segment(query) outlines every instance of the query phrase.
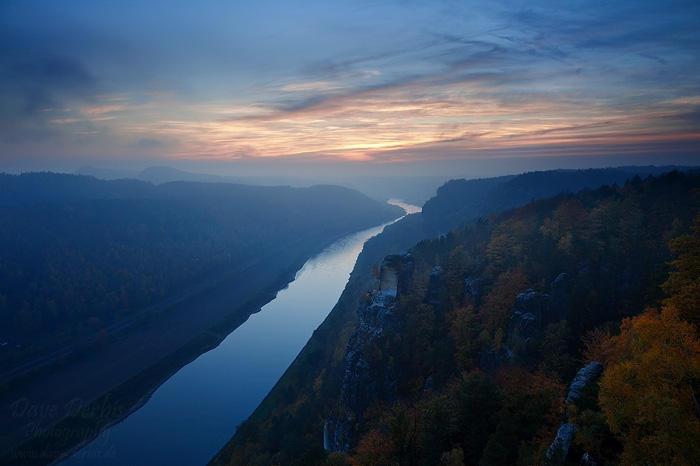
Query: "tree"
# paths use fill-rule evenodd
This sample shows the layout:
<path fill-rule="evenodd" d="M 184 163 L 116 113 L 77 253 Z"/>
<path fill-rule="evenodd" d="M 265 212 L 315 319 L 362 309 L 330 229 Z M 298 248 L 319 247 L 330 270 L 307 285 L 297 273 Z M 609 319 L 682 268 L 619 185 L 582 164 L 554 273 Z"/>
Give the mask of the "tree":
<path fill-rule="evenodd" d="M 572 333 L 565 319 L 559 322 L 550 324 L 545 328 L 540 349 L 541 359 L 540 368 L 547 373 L 556 374 L 560 381 L 569 380 L 575 371 L 575 363 L 572 356 L 569 351 L 572 338 Z"/>
<path fill-rule="evenodd" d="M 491 432 L 494 430 L 497 422 L 496 415 L 501 407 L 501 395 L 495 382 L 488 376 L 479 372 L 473 372 L 468 374 L 464 374 L 459 382 L 455 384 L 452 390 L 452 396 L 455 400 L 455 412 L 457 428 L 461 435 L 461 452 L 465 465 L 477 464 Z"/>
<path fill-rule="evenodd" d="M 664 302 L 678 309 L 680 317 L 695 325 L 700 330 L 700 214 L 695 219 L 692 234 L 678 237 L 670 242 L 669 249 L 678 257 L 670 263 L 674 269 L 669 275 L 668 279 L 662 286 L 665 292 L 671 296 Z"/>
<path fill-rule="evenodd" d="M 614 343 L 609 330 L 598 327 L 585 334 L 581 339 L 584 348 L 583 351 L 583 357 L 586 362 L 591 362 L 596 361 L 602 363 L 605 367 L 615 351 Z"/>
<path fill-rule="evenodd" d="M 485 446 L 479 464 L 483 466 L 523 464 L 533 464 L 537 462 L 536 458 L 543 454 L 555 435 L 560 422 L 560 410 L 564 388 L 561 384 L 541 373 L 533 374 L 520 368 L 512 367 L 500 371 L 498 378 L 500 391 L 502 395 L 502 407 L 497 415 L 498 423 Z"/>
<path fill-rule="evenodd" d="M 462 369 L 470 369 L 475 365 L 472 356 L 480 342 L 478 339 L 478 317 L 474 310 L 474 306 L 470 305 L 465 307 L 460 307 L 454 310 L 451 322 L 450 335 L 455 343 L 455 359 Z"/>
<path fill-rule="evenodd" d="M 526 275 L 521 268 L 513 268 L 499 275 L 488 295 L 487 295 L 481 308 L 481 318 L 486 328 L 492 333 L 499 329 L 507 328 L 514 301 L 517 295 L 528 288 L 528 280 Z"/>
<path fill-rule="evenodd" d="M 418 426 L 418 413 L 416 409 L 407 407 L 397 402 L 379 421 L 377 428 L 371 430 L 362 436 L 358 444 L 354 462 L 359 465 L 385 466 L 404 465 L 414 465 L 417 461 L 416 441 Z"/>
<path fill-rule="evenodd" d="M 697 403 L 696 389 L 700 376 L 700 342 L 692 325 L 680 319 L 678 310 L 667 304 L 660 313 L 652 309 L 634 318 L 622 321 L 620 335 L 612 338 L 614 349 L 610 363 L 600 383 L 599 401 L 611 430 L 622 438 L 624 446 L 620 461 L 624 464 L 695 464 L 700 455 L 700 410 Z"/>

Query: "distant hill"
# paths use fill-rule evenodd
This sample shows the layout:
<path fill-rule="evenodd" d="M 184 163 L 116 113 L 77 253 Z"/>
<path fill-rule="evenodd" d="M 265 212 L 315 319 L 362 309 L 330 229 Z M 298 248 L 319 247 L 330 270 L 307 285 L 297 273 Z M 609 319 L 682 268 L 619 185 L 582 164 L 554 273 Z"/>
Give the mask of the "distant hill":
<path fill-rule="evenodd" d="M 666 173 L 680 168 L 675 166 L 647 167 L 636 166 L 600 169 L 539 171 L 514 176 L 469 180 L 453 180 L 440 187 L 436 196 L 428 201 L 423 207 L 423 218 L 429 233 L 437 234 L 451 230 L 460 226 L 465 222 L 480 216 L 487 216 L 492 213 L 523 205 L 533 200 L 548 197 L 560 193 L 574 193 L 584 189 L 593 189 L 605 185 L 621 185 L 636 176 L 644 177 Z M 698 169 L 680 167 L 681 170 L 692 172 Z"/>
<path fill-rule="evenodd" d="M 129 178 L 130 179 L 138 179 L 139 170 L 123 169 L 101 168 L 90 166 L 84 166 L 76 170 L 74 174 L 78 175 L 91 176 L 99 179 L 108 180 Z"/>
<path fill-rule="evenodd" d="M 176 181 L 215 182 L 220 182 L 240 184 L 273 186 L 278 185 L 292 185 L 302 187 L 321 183 L 319 179 L 300 179 L 294 183 L 294 178 L 281 177 L 237 176 L 226 176 L 207 173 L 201 173 L 183 170 L 167 166 L 153 166 L 140 170 L 123 170 L 86 166 L 76 170 L 75 174 L 89 176 L 104 180 L 131 179 L 145 181 L 155 184 L 159 184 Z"/>
<path fill-rule="evenodd" d="M 221 182 L 229 183 L 268 186 L 283 186 L 306 187 L 318 184 L 330 184 L 342 186 L 357 190 L 375 199 L 383 201 L 393 198 L 398 198 L 410 203 L 421 205 L 428 199 L 435 195 L 436 189 L 447 180 L 448 176 L 347 176 L 340 174 L 333 176 L 320 177 L 291 175 L 287 176 L 241 176 L 219 175 L 192 172 L 165 166 L 159 166 L 149 167 L 142 170 L 129 170 L 109 169 L 86 166 L 77 170 L 76 174 L 84 175 L 106 180 L 129 179 L 146 181 L 156 184 L 175 181 Z"/>
<path fill-rule="evenodd" d="M 3 351 L 0 355 L 0 368 L 6 368 L 37 345 L 42 347 L 112 323 L 142 307 L 150 305 L 204 277 L 236 266 L 263 254 L 315 238 L 322 244 L 332 238 L 398 217 L 401 209 L 375 201 L 356 191 L 336 186 L 316 186 L 304 188 L 250 186 L 222 183 L 173 182 L 154 185 L 149 182 L 128 179 L 107 181 L 85 176 L 44 173 L 29 173 L 20 175 L 0 174 L 0 245 L 3 252 L 0 267 L 0 337 L 22 346 L 22 351 Z"/>
<path fill-rule="evenodd" d="M 436 195 L 426 202 L 421 213 L 408 216 L 396 223 L 386 228 L 382 234 L 370 239 L 365 246 L 357 261 L 356 270 L 368 270 L 386 255 L 404 251 L 422 239 L 434 237 L 460 227 L 481 217 L 487 218 L 489 215 L 524 205 L 533 200 L 549 197 L 561 193 L 574 193 L 583 189 L 593 189 L 605 185 L 620 185 L 637 176 L 642 177 L 669 172 L 677 168 L 672 166 L 654 167 L 637 167 L 632 166 L 602 169 L 570 170 L 555 170 L 535 172 L 491 178 L 449 181 L 439 188 Z M 699 172 L 697 168 L 685 168 L 681 170 L 691 173 Z"/>

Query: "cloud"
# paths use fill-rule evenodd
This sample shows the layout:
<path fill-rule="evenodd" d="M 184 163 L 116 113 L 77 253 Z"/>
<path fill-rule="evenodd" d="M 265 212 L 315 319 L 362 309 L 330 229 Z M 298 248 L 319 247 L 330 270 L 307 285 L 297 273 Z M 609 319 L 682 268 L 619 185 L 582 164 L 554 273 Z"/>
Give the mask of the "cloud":
<path fill-rule="evenodd" d="M 79 61 L 71 57 L 47 55 L 17 57 L 7 54 L 0 62 L 0 85 L 5 91 L 0 94 L 1 109 L 0 114 L 0 138 L 6 141 L 19 142 L 23 140 L 46 139 L 59 135 L 51 126 L 50 122 L 70 123 L 73 118 L 65 116 L 74 101 L 88 102 L 92 100 L 98 88 L 96 80 Z"/>
<path fill-rule="evenodd" d="M 99 105 L 95 105 L 83 107 L 80 110 L 83 114 L 90 117 L 99 116 L 112 113 L 119 112 L 123 111 L 128 109 L 128 106 L 123 104 L 101 104 Z"/>
<path fill-rule="evenodd" d="M 231 4 L 214 16 L 201 8 L 160 3 L 119 7 L 91 4 L 64 10 L 48 2 L 42 8 L 29 8 L 23 3 L 0 17 L 0 123 L 0 136 L 20 150 L 24 141 L 43 140 L 47 152 L 60 140 L 65 150 L 79 150 L 88 138 L 92 144 L 133 153 L 148 151 L 203 158 L 278 157 L 336 157 L 384 160 L 400 157 L 448 157 L 519 148 L 586 147 L 606 143 L 630 147 L 677 138 L 689 144 L 697 138 L 700 61 L 700 38 L 696 32 L 700 11 L 698 2 L 677 2 L 672 9 L 660 2 L 629 1 L 565 4 L 549 1 L 514 4 L 442 2 L 384 2 L 378 3 L 310 2 L 303 11 L 273 0 L 264 4 Z"/>

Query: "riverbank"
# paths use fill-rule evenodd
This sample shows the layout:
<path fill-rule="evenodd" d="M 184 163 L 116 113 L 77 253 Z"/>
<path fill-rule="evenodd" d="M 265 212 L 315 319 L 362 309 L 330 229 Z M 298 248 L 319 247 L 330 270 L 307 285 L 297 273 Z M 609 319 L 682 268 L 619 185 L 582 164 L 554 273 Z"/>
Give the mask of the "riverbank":
<path fill-rule="evenodd" d="M 325 404 L 329 398 L 326 394 L 339 392 L 342 379 L 344 352 L 338 352 L 337 348 L 345 349 L 348 340 L 355 329 L 357 320 L 356 314 L 358 301 L 367 291 L 375 287 L 377 278 L 374 274 L 372 266 L 387 254 L 403 250 L 400 246 L 381 240 L 387 232 L 416 215 L 406 215 L 401 222 L 390 224 L 379 234 L 366 241 L 355 263 L 346 285 L 339 296 L 329 308 L 329 312 L 296 357 L 246 420 L 210 460 L 211 465 L 228 465 L 234 450 L 253 437 L 257 439 L 255 432 L 275 432 L 279 439 L 283 433 L 290 437 L 295 436 L 301 451 L 308 450 L 312 459 L 315 452 L 322 444 L 323 418 L 315 416 L 315 412 L 326 412 L 333 407 Z M 296 435 L 291 419 L 303 418 L 310 415 L 317 421 L 309 436 L 304 437 L 305 432 Z M 260 464 L 287 464 L 276 457 L 273 449 L 257 452 L 255 442 L 251 442 L 251 447 L 248 451 L 251 455 L 259 453 Z M 420 207 L 397 202 L 408 214 L 415 214 L 421 211 Z M 298 387 L 306 387 L 302 394 Z"/>
<path fill-rule="evenodd" d="M 41 410 L 38 419 L 48 425 L 47 416 L 65 414 L 65 418 L 29 441 L 21 445 L 3 459 L 6 464 L 46 464 L 96 437 L 102 430 L 124 418 L 140 407 L 157 388 L 175 372 L 201 354 L 217 346 L 226 336 L 266 303 L 275 297 L 276 293 L 294 279 L 297 270 L 311 257 L 338 239 L 339 235 L 331 239 L 315 238 L 293 251 L 288 251 L 274 263 L 266 262 L 245 271 L 247 286 L 236 284 L 236 276 L 214 289 L 181 303 L 170 310 L 168 320 L 153 323 L 108 350 L 112 356 L 118 355 L 116 366 L 105 367 L 98 360 L 110 359 L 103 353 L 92 357 L 90 361 L 79 361 L 69 371 L 63 370 L 48 386 L 56 387 L 61 393 L 46 397 L 51 399 L 37 407 L 31 400 L 46 393 L 46 385 L 38 386 L 25 397 L 32 408 L 22 412 L 11 412 L 6 422 L 37 421 L 36 411 Z M 162 356 L 162 340 L 173 340 L 162 336 L 161 332 L 177 333 L 178 328 L 188 334 L 187 340 Z M 89 390 L 83 390 L 79 397 L 69 398 L 65 396 L 70 384 L 74 389 L 76 384 L 92 388 L 92 397 Z M 121 375 L 123 379 L 106 392 L 96 393 L 95 386 L 104 386 L 107 381 L 113 381 Z M 135 364 L 142 368 L 135 376 L 123 377 Z M 230 302 L 242 303 L 232 311 Z M 154 335 L 159 335 L 161 345 L 153 341 Z M 253 291 L 249 285 L 251 281 L 259 285 Z M 154 358 L 159 345 L 162 357 Z M 195 326 L 196 337 L 191 337 Z"/>

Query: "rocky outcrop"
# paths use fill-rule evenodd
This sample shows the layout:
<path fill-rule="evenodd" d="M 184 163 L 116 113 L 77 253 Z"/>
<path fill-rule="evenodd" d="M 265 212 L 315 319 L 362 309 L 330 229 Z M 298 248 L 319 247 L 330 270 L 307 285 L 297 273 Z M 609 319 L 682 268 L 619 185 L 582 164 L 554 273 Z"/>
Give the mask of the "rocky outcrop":
<path fill-rule="evenodd" d="M 479 368 L 487 372 L 495 370 L 507 363 L 519 354 L 527 343 L 540 335 L 544 328 L 548 325 L 565 319 L 570 306 L 572 281 L 567 273 L 561 273 L 551 282 L 548 292 L 539 292 L 532 289 L 528 289 L 517 295 L 514 302 L 504 344 L 499 349 L 487 348 L 482 348 L 479 357 Z M 465 281 L 465 300 L 480 298 L 481 279 L 468 277 Z"/>
<path fill-rule="evenodd" d="M 550 464 L 562 464 L 566 458 L 571 443 L 574 435 L 578 428 L 575 424 L 569 423 L 567 414 L 565 413 L 562 422 L 555 438 L 551 445 L 547 449 L 546 456 Z M 566 401 L 567 406 L 573 403 L 581 396 L 582 390 L 590 383 L 596 381 L 602 373 L 603 369 L 602 364 L 594 361 L 579 370 L 570 385 Z M 593 461 L 588 456 L 584 455 L 589 461 Z"/>
<path fill-rule="evenodd" d="M 378 288 L 370 293 L 367 298 L 358 308 L 359 325 L 351 337 L 346 348 L 341 398 L 336 415 L 325 422 L 323 435 L 324 447 L 327 451 L 347 451 L 354 446 L 357 439 L 356 424 L 365 410 L 378 401 L 389 401 L 395 397 L 395 379 L 394 368 L 384 360 L 381 364 L 368 360 L 365 354 L 370 345 L 381 342 L 386 330 L 396 328 L 398 324 L 395 314 L 396 305 L 401 296 L 408 291 L 412 278 L 414 263 L 411 254 L 387 256 L 381 264 Z"/>
<path fill-rule="evenodd" d="M 391 255 L 385 257 L 380 267 L 380 273 L 378 290 L 385 296 L 392 296 L 398 299 L 401 294 L 407 293 L 410 287 L 414 266 L 413 257 L 409 254 Z"/>
<path fill-rule="evenodd" d="M 549 295 L 529 289 L 517 295 L 515 300 L 509 326 L 508 337 L 508 342 L 514 342 L 519 339 L 527 342 L 538 333 L 542 326 L 543 315 L 548 312 L 549 302 Z"/>
<path fill-rule="evenodd" d="M 551 462 L 548 464 L 562 464 L 567 456 L 570 445 L 577 428 L 575 425 L 567 423 L 562 423 L 557 432 L 555 439 L 549 447 L 546 453 L 546 457 Z"/>
<path fill-rule="evenodd" d="M 597 380 L 603 371 L 603 367 L 601 363 L 597 362 L 592 362 L 579 370 L 570 385 L 569 391 L 566 400 L 569 405 L 581 396 L 582 391 L 589 382 Z"/>
<path fill-rule="evenodd" d="M 521 293 L 516 297 L 513 307 L 507 338 L 508 346 L 512 348 L 519 342 L 528 342 L 539 334 L 543 328 L 549 324 L 563 320 L 566 316 L 569 306 L 571 283 L 569 276 L 565 273 L 561 273 L 552 281 L 548 294 L 529 289 Z"/>

